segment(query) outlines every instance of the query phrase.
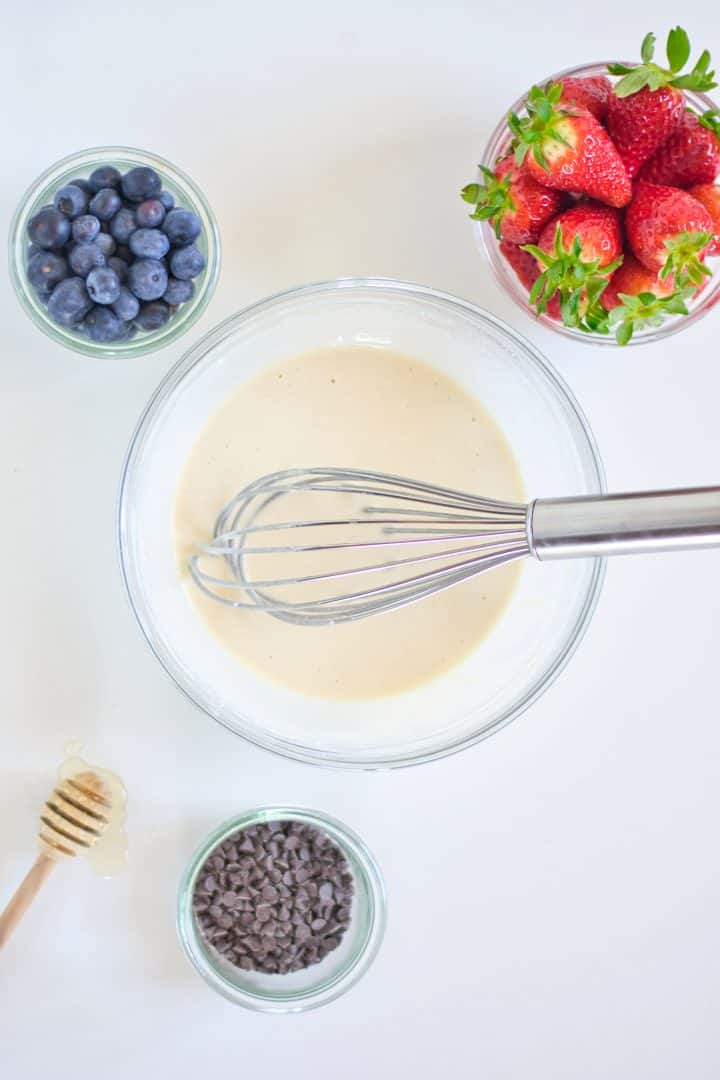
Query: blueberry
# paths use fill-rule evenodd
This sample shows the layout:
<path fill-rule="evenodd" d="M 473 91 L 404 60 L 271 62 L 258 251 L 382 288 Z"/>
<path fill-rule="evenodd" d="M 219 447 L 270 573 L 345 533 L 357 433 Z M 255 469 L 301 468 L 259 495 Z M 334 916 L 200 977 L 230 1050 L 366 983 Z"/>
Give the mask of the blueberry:
<path fill-rule="evenodd" d="M 166 190 L 162 190 L 159 195 L 158 198 L 166 211 L 171 210 L 175 204 L 175 200 L 172 194 Z"/>
<path fill-rule="evenodd" d="M 122 285 L 117 299 L 112 303 L 112 309 L 119 319 L 126 321 L 130 321 L 136 317 L 140 309 L 140 303 L 131 291 L 126 287 Z"/>
<path fill-rule="evenodd" d="M 53 252 L 41 251 L 30 258 L 27 269 L 28 279 L 41 297 L 47 297 L 59 282 L 68 276 L 68 264 L 64 257 Z"/>
<path fill-rule="evenodd" d="M 167 215 L 163 224 L 162 228 L 173 246 L 180 247 L 191 244 L 200 234 L 202 230 L 202 224 L 197 215 L 190 211 L 181 209 L 173 209 Z"/>
<path fill-rule="evenodd" d="M 119 244 L 126 244 L 130 236 L 135 230 L 137 226 L 133 210 L 127 207 L 123 207 L 115 214 L 110 223 L 110 232 Z"/>
<path fill-rule="evenodd" d="M 141 259 L 134 262 L 129 268 L 128 281 L 129 287 L 139 300 L 148 301 L 157 300 L 163 295 L 167 287 L 168 277 L 165 266 L 160 261 L 149 259 Z"/>
<path fill-rule="evenodd" d="M 89 207 L 90 213 L 95 215 L 102 221 L 109 221 L 120 210 L 122 203 L 120 196 L 113 188 L 103 188 L 97 192 L 90 202 Z"/>
<path fill-rule="evenodd" d="M 84 214 L 75 219 L 72 224 L 72 236 L 74 241 L 79 244 L 92 242 L 97 237 L 100 232 L 100 223 L 99 219 L 92 215 Z"/>
<path fill-rule="evenodd" d="M 149 228 L 140 228 L 133 233 L 129 240 L 130 251 L 139 258 L 161 259 L 168 252 L 170 245 L 167 236 L 157 229 Z"/>
<path fill-rule="evenodd" d="M 104 267 L 106 263 L 106 256 L 96 242 L 79 244 L 72 248 L 69 254 L 69 264 L 74 274 L 84 278 L 95 268 Z"/>
<path fill-rule="evenodd" d="M 88 194 L 80 188 L 71 184 L 63 187 L 58 190 L 55 195 L 54 202 L 55 208 L 73 220 L 86 212 L 88 205 Z"/>
<path fill-rule="evenodd" d="M 168 286 L 162 298 L 167 303 L 173 305 L 179 304 L 187 301 L 193 296 L 195 289 L 194 283 L 190 280 L 180 280 L 170 277 L 168 282 Z"/>
<path fill-rule="evenodd" d="M 126 280 L 128 272 L 128 264 L 121 258 L 115 255 L 114 255 L 107 258 L 107 266 L 115 272 L 121 284 Z"/>
<path fill-rule="evenodd" d="M 170 260 L 170 268 L 174 277 L 181 280 L 185 280 L 196 277 L 205 267 L 206 263 L 205 259 L 201 252 L 194 246 L 180 248 L 174 252 Z"/>
<path fill-rule="evenodd" d="M 101 343 L 119 340 L 125 336 L 126 330 L 124 322 L 107 307 L 95 306 L 86 317 L 84 323 L 84 329 L 91 340 Z"/>
<path fill-rule="evenodd" d="M 168 322 L 170 315 L 168 305 L 161 300 L 157 300 L 153 302 L 142 304 L 139 313 L 135 319 L 135 324 L 141 329 L 147 331 L 154 331 L 159 329 Z"/>
<path fill-rule="evenodd" d="M 100 267 L 92 270 L 88 275 L 86 285 L 89 296 L 96 304 L 107 305 L 111 304 L 118 298 L 120 291 L 120 281 L 117 274 L 110 267 Z"/>
<path fill-rule="evenodd" d="M 115 253 L 117 245 L 114 238 L 107 233 L 101 232 L 96 239 L 95 242 L 106 257 Z"/>
<path fill-rule="evenodd" d="M 131 202 L 141 202 L 147 199 L 154 198 L 160 193 L 162 185 L 159 175 L 151 168 L 144 166 L 132 168 L 122 179 L 122 191 Z"/>
<path fill-rule="evenodd" d="M 88 180 L 81 178 L 74 178 L 67 182 L 71 185 L 78 187 L 89 195 L 93 194 L 93 190 Z"/>
<path fill-rule="evenodd" d="M 90 309 L 92 305 L 83 280 L 79 277 L 68 277 L 63 280 L 55 287 L 48 301 L 48 312 L 55 322 L 62 326 L 68 327 L 73 326 L 81 321 Z"/>
<path fill-rule="evenodd" d="M 137 224 L 140 228 L 156 228 L 161 224 L 165 217 L 166 212 L 162 202 L 158 199 L 149 199 L 139 204 L 135 213 Z"/>
<path fill-rule="evenodd" d="M 103 189 L 117 188 L 121 181 L 121 175 L 118 169 L 112 166 L 100 166 L 91 173 L 88 182 L 90 189 L 94 192 L 98 192 Z"/>
<path fill-rule="evenodd" d="M 37 246 L 44 249 L 60 248 L 69 240 L 71 227 L 70 222 L 66 216 L 53 207 L 44 207 L 28 222 L 27 231 L 30 241 Z"/>

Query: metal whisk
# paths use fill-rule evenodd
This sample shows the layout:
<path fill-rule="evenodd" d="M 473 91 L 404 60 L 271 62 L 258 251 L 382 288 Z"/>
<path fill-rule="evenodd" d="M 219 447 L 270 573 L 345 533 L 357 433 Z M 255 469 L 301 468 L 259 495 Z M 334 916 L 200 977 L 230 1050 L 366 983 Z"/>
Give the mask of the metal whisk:
<path fill-rule="evenodd" d="M 190 572 L 197 585 L 213 599 L 236 608 L 255 609 L 300 625 L 322 625 L 352 621 L 397 609 L 528 555 L 547 560 L 720 546 L 720 487 L 572 498 L 538 499 L 526 505 L 499 501 L 388 474 L 341 468 L 291 469 L 267 475 L 241 490 L 219 514 L 212 543 L 200 545 L 190 561 Z M 204 569 L 209 558 L 215 558 L 223 576 Z M 300 515 L 291 513 L 294 502 Z"/>

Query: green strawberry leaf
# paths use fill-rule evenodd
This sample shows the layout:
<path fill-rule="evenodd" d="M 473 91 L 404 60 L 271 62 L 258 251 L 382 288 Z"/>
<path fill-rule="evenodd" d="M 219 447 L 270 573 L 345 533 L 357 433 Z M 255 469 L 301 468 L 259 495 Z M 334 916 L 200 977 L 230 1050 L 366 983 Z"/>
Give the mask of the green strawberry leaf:
<path fill-rule="evenodd" d="M 527 115 L 521 116 L 515 113 L 509 113 L 507 121 L 508 127 L 515 140 L 514 152 L 516 163 L 521 166 L 530 151 L 536 163 L 546 171 L 550 171 L 543 149 L 545 143 L 550 140 L 569 145 L 557 126 L 563 118 L 574 114 L 571 109 L 559 105 L 563 90 L 562 84 L 549 82 L 545 87 L 533 86 L 529 92 L 525 104 Z"/>
<path fill-rule="evenodd" d="M 714 108 L 708 110 L 698 117 L 698 121 L 700 125 L 709 130 L 720 140 L 720 109 Z"/>
<path fill-rule="evenodd" d="M 667 43 L 667 56 L 671 72 L 675 74 L 679 72 L 686 64 L 690 56 L 691 48 L 689 38 L 685 30 L 679 26 L 669 32 Z M 647 62 L 643 54 L 643 59 Z"/>
<path fill-rule="evenodd" d="M 637 295 L 617 294 L 621 303 L 609 313 L 609 322 L 611 327 L 615 328 L 616 341 L 621 345 L 627 345 L 637 330 L 658 327 L 671 315 L 689 315 L 686 302 L 696 291 L 696 286 L 685 280 L 681 280 L 673 293 L 665 297 L 659 297 L 646 291 Z"/>
<path fill-rule="evenodd" d="M 690 58 L 690 42 L 686 31 L 679 26 L 670 31 L 667 41 L 667 59 L 669 67 L 665 68 L 653 61 L 655 38 L 652 33 L 646 35 L 641 46 L 641 64 L 632 68 L 620 63 L 608 65 L 609 74 L 622 76 L 614 87 L 614 93 L 621 98 L 629 97 L 646 88 L 653 92 L 666 85 L 681 89 L 700 91 L 710 90 L 716 86 L 715 72 L 710 70 L 711 57 L 707 49 L 703 52 L 692 70 L 683 76 L 679 74 Z"/>
<path fill-rule="evenodd" d="M 533 255 L 544 268 L 534 283 L 529 295 L 530 304 L 541 314 L 545 312 L 551 299 L 558 296 L 563 324 L 587 332 L 608 333 L 608 315 L 600 301 L 610 276 L 622 262 L 622 257 L 607 266 L 600 266 L 600 259 L 588 260 L 582 258 L 582 240 L 577 234 L 568 248 L 559 224 L 555 230 L 552 252 L 545 252 L 536 245 L 524 245 L 522 249 Z"/>
<path fill-rule="evenodd" d="M 668 253 L 666 261 L 661 270 L 659 276 L 663 280 L 673 275 L 682 275 L 697 286 L 701 284 L 704 276 L 711 276 L 712 272 L 701 259 L 701 255 L 713 239 L 713 234 L 701 231 L 697 232 L 684 232 L 665 241 L 665 247 Z"/>
<path fill-rule="evenodd" d="M 501 240 L 501 232 L 502 220 L 505 214 L 514 212 L 516 207 L 511 194 L 512 173 L 508 173 L 504 177 L 500 178 L 488 168 L 481 166 L 481 171 L 485 182 L 468 184 L 460 193 L 462 198 L 467 202 L 475 206 L 474 211 L 469 215 L 472 220 L 489 221 L 493 225 L 497 238 Z"/>

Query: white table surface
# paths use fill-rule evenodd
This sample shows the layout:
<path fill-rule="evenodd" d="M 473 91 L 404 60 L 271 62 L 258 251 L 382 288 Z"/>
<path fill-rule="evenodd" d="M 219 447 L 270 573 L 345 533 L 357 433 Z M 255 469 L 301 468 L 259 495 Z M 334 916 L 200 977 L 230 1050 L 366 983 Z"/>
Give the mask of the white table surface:
<path fill-rule="evenodd" d="M 720 1067 L 720 951 L 718 637 L 720 552 L 612 564 L 600 607 L 578 655 L 545 697 L 511 727 L 463 755 L 409 771 L 359 775 L 314 769 L 270 756 L 221 729 L 180 697 L 139 636 L 121 589 L 114 546 L 115 489 L 129 434 L 147 397 L 189 340 L 145 359 L 97 362 L 66 352 L 38 333 L 21 310 L 3 273 L 0 294 L 4 337 L 0 414 L 2 602 L 0 616 L 0 901 L 7 897 L 33 853 L 35 817 L 67 739 L 82 738 L 91 757 L 120 771 L 129 787 L 132 862 L 126 877 L 97 881 L 85 865 L 57 874 L 0 960 L 0 1074 L 10 1080 L 91 1075 L 109 1080 L 243 1076 L 253 1080 L 480 1076 L 495 1080 L 716 1078 Z M 89 3 L 7 4 L 0 43 L 3 155 L 0 202 L 4 231 L 21 192 L 47 165 L 74 150 L 107 142 L 152 148 L 193 174 L 216 210 L 224 244 L 224 267 L 216 296 L 190 340 L 250 301 L 296 283 L 351 274 L 379 274 L 427 283 L 476 301 L 529 335 L 568 379 L 590 418 L 615 488 L 718 482 L 719 313 L 663 344 L 627 351 L 580 347 L 536 326 L 500 293 L 478 255 L 457 189 L 467 180 L 497 115 L 531 80 L 573 63 L 636 51 L 649 22 L 625 1 L 607 0 L 591 31 L 586 5 L 565 5 L 549 29 L 539 4 L 365 0 L 356 6 L 325 2 Z M 286 800 L 325 809 L 357 828 L 380 860 L 391 896 L 388 933 L 376 964 L 352 992 L 326 1008 L 301 1016 L 257 1016 L 225 1002 L 203 984 L 180 953 L 173 922 L 177 881 L 189 855 L 211 827 L 244 807 Z M 720 51 L 718 12 L 703 22 L 695 10 L 695 43 Z M 661 34 L 679 18 L 676 3 L 655 2 L 651 26 Z"/>

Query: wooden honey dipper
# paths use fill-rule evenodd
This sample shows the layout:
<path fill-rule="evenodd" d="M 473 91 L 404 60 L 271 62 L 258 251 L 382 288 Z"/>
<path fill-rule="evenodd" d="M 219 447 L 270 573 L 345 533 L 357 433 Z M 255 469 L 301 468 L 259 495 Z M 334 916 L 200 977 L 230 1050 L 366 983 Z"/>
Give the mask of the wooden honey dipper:
<path fill-rule="evenodd" d="M 6 942 L 55 866 L 59 862 L 85 853 L 94 846 L 108 827 L 111 802 L 107 788 L 93 771 L 84 771 L 61 781 L 42 808 L 39 835 L 39 855 L 0 917 L 0 948 Z"/>

